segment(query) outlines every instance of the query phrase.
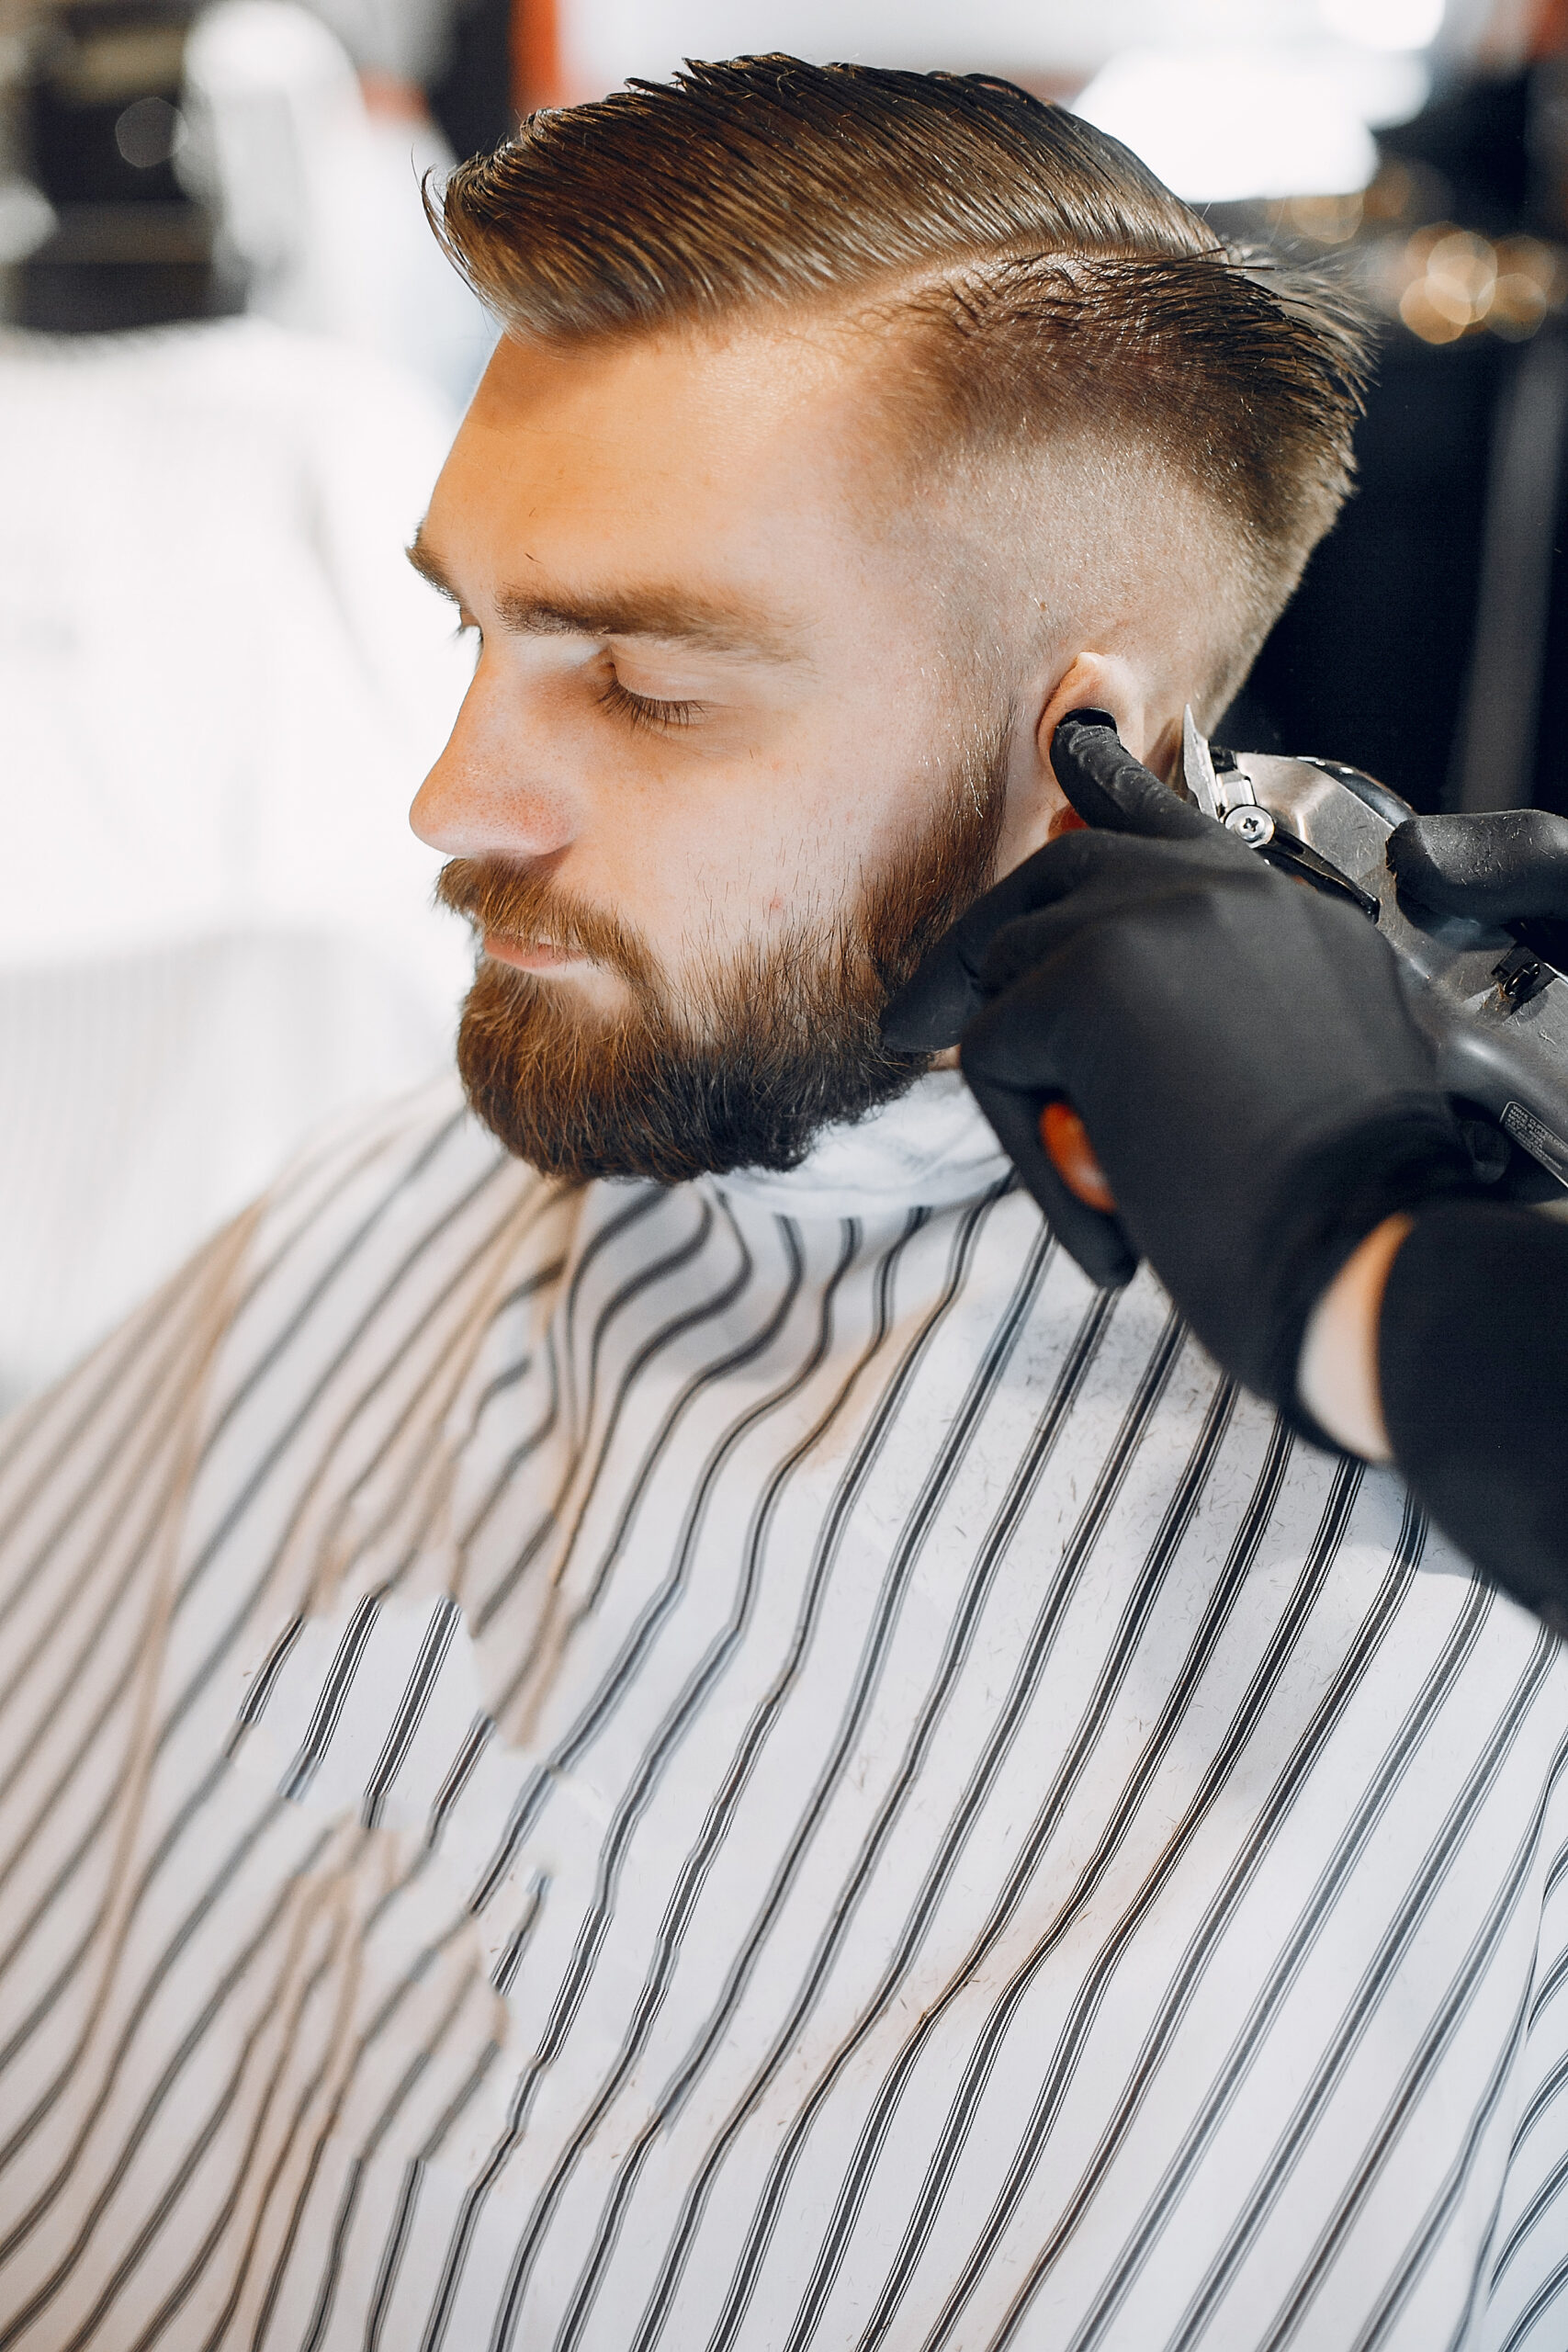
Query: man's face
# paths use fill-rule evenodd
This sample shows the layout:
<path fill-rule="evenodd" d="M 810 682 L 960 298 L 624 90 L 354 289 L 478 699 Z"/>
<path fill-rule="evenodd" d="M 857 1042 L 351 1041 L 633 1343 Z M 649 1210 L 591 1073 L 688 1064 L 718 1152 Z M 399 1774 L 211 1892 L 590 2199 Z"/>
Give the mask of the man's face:
<path fill-rule="evenodd" d="M 829 337 L 785 330 L 649 340 L 582 352 L 502 343 L 437 485 L 416 559 L 453 594 L 480 641 L 476 674 L 449 745 L 414 803 L 414 830 L 452 856 L 442 894 L 474 921 L 485 947 L 459 1038 L 459 1062 L 475 1105 L 519 1155 L 558 1173 L 685 1177 L 704 1167 L 792 1164 L 824 1119 L 852 1116 L 904 1088 L 920 1065 L 886 1053 L 874 1029 L 882 998 L 990 876 L 1006 784 L 1007 724 L 965 642 L 952 536 L 892 494 L 863 370 Z"/>

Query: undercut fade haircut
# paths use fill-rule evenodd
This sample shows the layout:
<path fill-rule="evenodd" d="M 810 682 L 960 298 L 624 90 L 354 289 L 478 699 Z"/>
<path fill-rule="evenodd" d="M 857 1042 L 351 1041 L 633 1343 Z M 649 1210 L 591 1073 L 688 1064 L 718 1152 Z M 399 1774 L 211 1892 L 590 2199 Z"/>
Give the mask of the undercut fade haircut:
<path fill-rule="evenodd" d="M 809 306 L 864 316 L 902 356 L 896 401 L 923 455 L 1027 450 L 1055 440 L 1134 446 L 1208 497 L 1236 560 L 1235 632 L 1225 671 L 1238 680 L 1348 491 L 1367 348 L 1356 310 L 1331 284 L 1225 243 L 1121 144 L 1074 116 L 994 77 L 892 71 L 770 55 L 690 65 L 669 84 L 637 83 L 596 103 L 533 115 L 515 141 L 460 166 L 447 182 L 435 225 L 453 259 L 509 333 L 559 344 L 612 340 Z"/>

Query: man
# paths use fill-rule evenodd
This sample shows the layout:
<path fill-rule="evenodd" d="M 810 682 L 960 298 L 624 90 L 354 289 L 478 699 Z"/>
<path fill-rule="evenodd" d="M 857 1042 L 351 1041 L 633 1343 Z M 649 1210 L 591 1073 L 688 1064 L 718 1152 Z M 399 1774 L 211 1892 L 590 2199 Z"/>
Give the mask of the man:
<path fill-rule="evenodd" d="M 1549 1636 L 1433 1540 L 1393 1478 L 1312 1448 L 1217 1376 L 1151 1279 L 1097 1292 L 1045 1227 L 953 1072 L 883 1046 L 876 1013 L 955 912 L 1060 822 L 1049 744 L 1058 717 L 1093 703 L 1151 763 L 1226 697 L 1343 492 L 1356 347 L 1330 304 L 1243 268 L 1115 146 L 998 85 L 768 61 L 718 66 L 552 118 L 452 184 L 445 233 L 510 329 L 434 496 L 417 551 L 480 639 L 472 694 L 415 810 L 484 946 L 458 1053 L 477 1121 L 444 1094 L 325 1143 L 13 1436 L 7 1477 L 5 2028 L 1 2344 L 420 2347 L 1549 2344 L 1561 2335 L 1562 1669 Z"/>

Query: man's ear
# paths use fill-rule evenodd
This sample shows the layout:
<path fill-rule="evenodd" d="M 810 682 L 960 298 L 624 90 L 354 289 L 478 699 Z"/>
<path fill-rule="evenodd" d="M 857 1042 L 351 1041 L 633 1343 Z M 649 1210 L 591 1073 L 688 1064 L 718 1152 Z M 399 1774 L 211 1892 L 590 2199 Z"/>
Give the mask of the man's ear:
<path fill-rule="evenodd" d="M 1180 750 L 1180 719 L 1161 724 L 1154 709 L 1148 683 L 1123 657 L 1086 652 L 1077 654 L 1052 690 L 1037 718 L 1028 758 L 1029 775 L 1010 794 L 1010 820 L 998 860 L 998 872 L 1006 872 L 1057 833 L 1079 824 L 1051 767 L 1051 745 L 1058 722 L 1076 708 L 1093 707 L 1107 710 L 1115 719 L 1122 744 L 1163 777 L 1170 772 Z"/>
<path fill-rule="evenodd" d="M 1122 745 L 1156 773 L 1163 773 L 1161 762 L 1179 748 L 1180 722 L 1163 724 L 1151 705 L 1150 682 L 1122 657 L 1085 652 L 1077 656 L 1054 690 L 1041 713 L 1036 730 L 1037 753 L 1043 767 L 1049 770 L 1051 743 L 1057 723 L 1075 708 L 1092 707 L 1108 711 L 1115 720 Z"/>

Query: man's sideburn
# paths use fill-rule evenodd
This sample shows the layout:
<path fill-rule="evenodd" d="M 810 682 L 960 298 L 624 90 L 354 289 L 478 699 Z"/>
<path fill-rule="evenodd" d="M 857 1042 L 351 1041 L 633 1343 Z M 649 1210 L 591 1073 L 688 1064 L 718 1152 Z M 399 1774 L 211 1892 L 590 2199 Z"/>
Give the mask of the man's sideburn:
<path fill-rule="evenodd" d="M 514 1156 L 558 1179 L 639 1178 L 668 1184 L 744 1167 L 783 1171 L 799 1164 L 822 1126 L 854 1120 L 905 1091 L 928 1066 L 928 1057 L 890 1051 L 878 1033 L 880 1009 L 941 935 L 991 881 L 1006 796 L 1007 726 L 971 736 L 926 827 L 862 887 L 858 902 L 829 927 L 798 925 L 704 967 L 692 984 L 677 991 L 641 940 L 613 913 L 574 902 L 546 877 L 497 859 L 455 860 L 443 870 L 436 895 L 482 933 L 547 939 L 616 971 L 629 991 L 629 1009 L 610 1019 L 578 1007 L 559 986 L 483 956 L 463 1010 L 457 1049 L 459 1072 L 471 1108 Z"/>

